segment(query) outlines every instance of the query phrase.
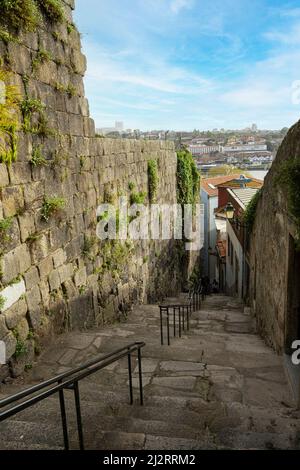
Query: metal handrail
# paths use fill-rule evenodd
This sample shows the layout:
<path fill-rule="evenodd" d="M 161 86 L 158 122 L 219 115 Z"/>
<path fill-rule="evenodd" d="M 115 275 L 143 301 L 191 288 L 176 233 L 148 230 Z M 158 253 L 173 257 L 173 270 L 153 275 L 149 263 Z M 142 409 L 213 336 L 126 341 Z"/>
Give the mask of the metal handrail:
<path fill-rule="evenodd" d="M 131 354 L 137 351 L 138 355 L 139 386 L 140 396 L 140 404 L 143 405 L 142 367 L 141 364 L 141 349 L 145 346 L 145 342 L 134 342 L 120 349 L 101 357 L 95 358 L 77 367 L 18 393 L 4 399 L 0 400 L 0 408 L 5 407 L 22 399 L 30 396 L 37 392 L 46 388 L 43 392 L 28 399 L 6 410 L 0 412 L 0 422 L 14 415 L 55 394 L 59 393 L 60 404 L 65 450 L 69 450 L 69 443 L 67 422 L 64 395 L 64 390 L 73 390 L 74 394 L 76 409 L 79 444 L 81 450 L 84 450 L 82 423 L 80 401 L 79 387 L 78 383 L 88 376 L 127 356 L 128 362 L 130 404 L 133 405 L 133 392 L 132 377 Z M 58 384 L 52 388 L 47 388 L 54 384 Z"/>

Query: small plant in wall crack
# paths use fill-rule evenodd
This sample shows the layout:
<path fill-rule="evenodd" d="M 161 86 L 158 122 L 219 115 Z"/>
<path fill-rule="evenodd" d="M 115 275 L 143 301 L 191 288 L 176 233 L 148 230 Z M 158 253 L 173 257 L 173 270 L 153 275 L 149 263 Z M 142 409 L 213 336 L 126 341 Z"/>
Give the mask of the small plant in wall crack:
<path fill-rule="evenodd" d="M 13 219 L 12 217 L 8 217 L 0 220 L 0 243 L 4 243 L 8 241 L 10 238 L 8 234 L 7 233 L 10 229 L 12 225 Z"/>
<path fill-rule="evenodd" d="M 44 110 L 45 106 L 40 100 L 27 97 L 21 102 L 20 107 L 23 118 L 23 128 L 25 132 L 31 132 L 32 130 L 31 120 L 34 113 L 40 113 Z"/>
<path fill-rule="evenodd" d="M 32 62 L 32 69 L 34 73 L 38 68 L 39 66 L 52 60 L 52 56 L 50 52 L 46 50 L 42 49 L 39 49 L 35 57 Z"/>
<path fill-rule="evenodd" d="M 42 207 L 41 216 L 42 220 L 47 221 L 45 222 L 49 221 L 50 217 L 52 216 L 61 210 L 65 207 L 65 201 L 63 198 L 55 197 L 45 197 L 44 200 Z"/>
<path fill-rule="evenodd" d="M 48 164 L 47 160 L 43 157 L 41 146 L 36 146 L 38 147 L 34 148 L 30 162 L 31 163 L 33 167 L 42 166 L 42 165 L 47 166 Z"/>

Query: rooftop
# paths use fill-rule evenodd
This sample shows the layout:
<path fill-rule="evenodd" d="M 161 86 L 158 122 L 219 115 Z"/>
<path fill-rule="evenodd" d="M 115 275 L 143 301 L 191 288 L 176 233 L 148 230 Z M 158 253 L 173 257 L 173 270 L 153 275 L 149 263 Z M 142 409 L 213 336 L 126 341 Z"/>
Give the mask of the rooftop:
<path fill-rule="evenodd" d="M 211 197 L 218 196 L 218 186 L 224 183 L 228 182 L 232 180 L 239 179 L 240 175 L 239 174 L 236 174 L 232 175 L 227 175 L 210 178 L 206 178 L 201 180 L 201 189 L 202 189 Z"/>
<path fill-rule="evenodd" d="M 260 188 L 244 188 L 234 189 L 230 188 L 232 189 L 228 189 L 229 194 L 231 194 L 241 207 L 245 210 L 247 206 L 250 202 L 259 189 Z"/>

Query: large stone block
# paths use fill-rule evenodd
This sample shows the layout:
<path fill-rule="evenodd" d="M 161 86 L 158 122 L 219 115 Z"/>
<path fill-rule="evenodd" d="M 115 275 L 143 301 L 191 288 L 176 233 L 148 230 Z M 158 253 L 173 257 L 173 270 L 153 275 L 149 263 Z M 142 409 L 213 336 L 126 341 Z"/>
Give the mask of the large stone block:
<path fill-rule="evenodd" d="M 40 290 L 38 285 L 37 285 L 31 289 L 31 290 L 27 292 L 26 297 L 28 308 L 30 311 L 34 311 L 35 310 L 40 306 L 41 298 Z"/>
<path fill-rule="evenodd" d="M 10 217 L 16 215 L 18 212 L 23 210 L 24 206 L 24 201 L 22 187 L 20 186 L 10 186 L 2 189 L 2 202 L 4 217 Z"/>
<path fill-rule="evenodd" d="M 29 164 L 27 163 L 23 163 L 15 162 L 14 164 L 9 167 L 9 172 L 11 184 L 15 184 L 15 185 L 27 183 L 31 181 L 31 168 Z"/>
<path fill-rule="evenodd" d="M 26 316 L 27 310 L 27 304 L 25 298 L 22 298 L 9 309 L 4 313 L 6 324 L 7 326 L 10 330 L 15 328 L 20 321 Z"/>
<path fill-rule="evenodd" d="M 52 272 L 53 268 L 53 260 L 51 255 L 41 261 L 38 265 L 39 274 L 41 279 L 44 279 Z"/>
<path fill-rule="evenodd" d="M 36 266 L 34 266 L 28 270 L 24 275 L 25 284 L 26 286 L 26 290 L 29 290 L 33 288 L 34 286 L 38 285 L 39 281 L 40 281 L 39 274 L 38 270 Z"/>
<path fill-rule="evenodd" d="M 3 256 L 2 266 L 3 274 L 2 279 L 5 284 L 7 284 L 18 277 L 20 273 L 21 274 L 25 272 L 30 268 L 31 264 L 31 259 L 30 254 L 28 248 L 26 244 L 23 244 Z"/>
<path fill-rule="evenodd" d="M 9 184 L 9 180 L 7 168 L 7 165 L 3 163 L 0 163 L 0 187 L 3 187 L 8 185 Z"/>

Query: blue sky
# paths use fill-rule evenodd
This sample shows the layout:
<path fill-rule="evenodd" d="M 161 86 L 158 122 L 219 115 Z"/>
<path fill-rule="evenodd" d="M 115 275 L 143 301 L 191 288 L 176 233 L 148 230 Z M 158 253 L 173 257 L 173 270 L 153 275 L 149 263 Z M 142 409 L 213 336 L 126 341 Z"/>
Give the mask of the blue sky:
<path fill-rule="evenodd" d="M 292 102 L 292 86 L 294 81 L 300 80 L 300 0 L 287 2 L 276 0 L 76 0 L 75 21 L 82 35 L 83 50 L 88 60 L 88 69 L 85 79 L 86 94 L 89 99 L 91 112 L 97 127 L 113 126 L 116 120 L 124 121 L 126 128 L 190 130 L 195 128 L 203 130 L 217 128 L 243 128 L 256 122 L 260 128 L 276 129 L 291 125 L 300 118 L 300 105 Z"/>

